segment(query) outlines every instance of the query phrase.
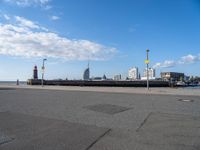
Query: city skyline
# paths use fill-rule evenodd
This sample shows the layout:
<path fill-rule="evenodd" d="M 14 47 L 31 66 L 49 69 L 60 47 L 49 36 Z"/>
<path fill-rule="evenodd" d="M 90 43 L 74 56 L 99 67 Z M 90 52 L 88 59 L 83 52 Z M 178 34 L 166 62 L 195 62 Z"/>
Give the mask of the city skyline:
<path fill-rule="evenodd" d="M 32 77 L 33 66 L 38 65 L 38 78 L 41 78 L 41 74 L 42 60 L 47 57 L 45 75 L 45 79 L 54 79 L 58 78 L 67 79 L 81 79 L 83 75 L 83 71 L 86 69 L 88 60 L 90 60 L 90 71 L 92 76 L 100 76 L 105 74 L 110 78 L 117 74 L 121 74 L 123 78 L 128 76 L 128 70 L 135 65 L 139 68 L 139 72 L 143 72 L 146 66 L 144 62 L 146 55 L 145 50 L 150 48 L 150 68 L 155 68 L 157 77 L 159 77 L 161 72 L 167 71 L 178 72 L 182 72 L 187 75 L 200 76 L 200 51 L 198 38 L 200 31 L 200 2 L 193 0 L 172 1 L 146 0 L 141 1 L 137 0 L 116 1 L 112 0 L 108 1 L 104 0 L 100 1 L 87 0 L 83 2 L 79 0 L 69 0 L 65 1 L 57 0 L 0 0 L 0 80 L 26 80 Z"/>

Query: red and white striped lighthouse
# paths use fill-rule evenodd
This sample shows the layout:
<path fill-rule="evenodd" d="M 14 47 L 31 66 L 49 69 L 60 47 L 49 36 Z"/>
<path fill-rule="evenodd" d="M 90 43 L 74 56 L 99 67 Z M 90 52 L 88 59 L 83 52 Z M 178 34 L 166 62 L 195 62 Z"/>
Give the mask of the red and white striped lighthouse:
<path fill-rule="evenodd" d="M 36 64 L 34 67 L 33 74 L 33 79 L 37 80 L 38 78 L 38 72 Z"/>

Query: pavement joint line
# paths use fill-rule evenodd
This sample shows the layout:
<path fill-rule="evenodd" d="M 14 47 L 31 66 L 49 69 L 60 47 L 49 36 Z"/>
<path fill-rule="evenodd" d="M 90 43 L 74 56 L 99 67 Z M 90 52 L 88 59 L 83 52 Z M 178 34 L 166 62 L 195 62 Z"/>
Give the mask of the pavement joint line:
<path fill-rule="evenodd" d="M 90 149 L 100 140 L 106 135 L 110 132 L 111 132 L 112 129 L 108 129 L 106 132 L 101 135 L 93 142 L 84 150 L 89 150 Z"/>
<path fill-rule="evenodd" d="M 152 112 L 150 112 L 139 126 L 136 130 L 136 132 L 140 132 L 139 131 L 142 127 L 147 121 L 149 117 L 154 113 Z"/>

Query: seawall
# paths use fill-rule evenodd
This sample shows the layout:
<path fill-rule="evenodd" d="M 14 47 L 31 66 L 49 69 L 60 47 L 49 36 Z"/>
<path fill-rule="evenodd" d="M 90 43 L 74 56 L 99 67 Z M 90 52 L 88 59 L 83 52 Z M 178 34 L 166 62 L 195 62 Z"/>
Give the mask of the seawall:
<path fill-rule="evenodd" d="M 114 87 L 146 87 L 147 85 L 146 81 L 112 81 L 103 80 L 101 81 L 94 81 L 76 80 L 44 80 L 44 85 L 52 85 L 69 86 L 97 86 Z M 151 80 L 149 82 L 150 87 L 169 87 L 169 82 L 165 81 Z M 28 85 L 41 85 L 41 80 L 39 79 L 40 80 L 29 79 L 27 82 Z"/>

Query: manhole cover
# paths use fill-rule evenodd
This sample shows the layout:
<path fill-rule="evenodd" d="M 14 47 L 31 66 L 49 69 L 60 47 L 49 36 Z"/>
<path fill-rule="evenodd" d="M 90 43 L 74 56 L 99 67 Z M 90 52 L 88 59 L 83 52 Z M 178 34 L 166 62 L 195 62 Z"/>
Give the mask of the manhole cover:
<path fill-rule="evenodd" d="M 126 107 L 114 105 L 108 104 L 98 104 L 96 105 L 87 106 L 84 108 L 86 108 L 93 111 L 104 113 L 112 115 L 118 113 L 131 109 Z"/>
<path fill-rule="evenodd" d="M 188 99 L 179 99 L 179 101 L 184 102 L 194 102 L 194 100 Z"/>
<path fill-rule="evenodd" d="M 0 133 L 0 145 L 10 142 L 14 139 L 12 138 L 11 138 L 3 133 L 1 131 Z"/>

